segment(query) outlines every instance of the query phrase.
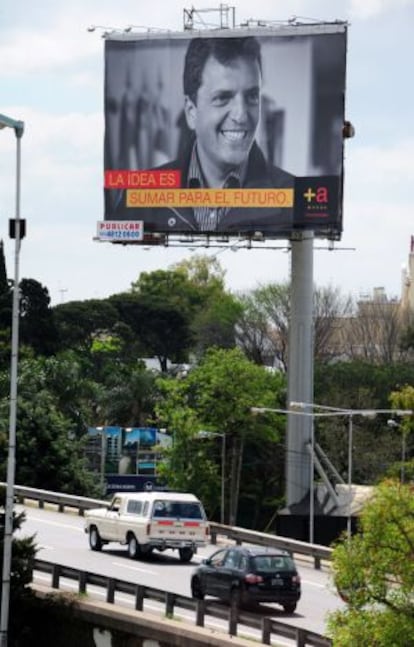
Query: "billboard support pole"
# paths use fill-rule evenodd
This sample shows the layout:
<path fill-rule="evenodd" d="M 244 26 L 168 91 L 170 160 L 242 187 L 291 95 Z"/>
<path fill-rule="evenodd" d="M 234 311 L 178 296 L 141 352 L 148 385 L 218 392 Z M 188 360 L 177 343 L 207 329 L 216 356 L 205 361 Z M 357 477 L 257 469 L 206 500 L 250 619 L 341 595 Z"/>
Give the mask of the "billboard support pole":
<path fill-rule="evenodd" d="M 290 318 L 288 348 L 288 402 L 313 402 L 313 357 L 314 347 L 313 332 L 313 244 L 314 236 L 313 232 L 304 232 L 300 238 L 291 239 L 291 279 Z M 312 416 L 287 415 L 286 470 L 286 503 L 288 507 L 301 501 L 309 494 L 311 498 L 310 486 L 313 466 L 313 456 L 307 450 L 313 439 Z"/>

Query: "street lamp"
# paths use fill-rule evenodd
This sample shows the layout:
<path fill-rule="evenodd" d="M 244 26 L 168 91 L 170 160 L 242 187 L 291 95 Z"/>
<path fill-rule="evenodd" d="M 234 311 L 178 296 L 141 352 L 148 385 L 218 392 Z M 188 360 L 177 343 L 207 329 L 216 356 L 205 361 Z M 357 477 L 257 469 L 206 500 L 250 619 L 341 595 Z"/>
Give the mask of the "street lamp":
<path fill-rule="evenodd" d="M 395 421 L 394 419 L 387 420 L 387 425 L 392 428 L 397 429 L 395 428 L 400 428 L 402 433 L 401 446 L 401 461 L 400 478 L 400 482 L 404 484 L 405 478 L 405 471 L 406 449 L 406 432 L 403 426 Z"/>
<path fill-rule="evenodd" d="M 216 437 L 220 437 L 222 441 L 221 448 L 221 507 L 220 516 L 221 524 L 224 525 L 225 513 L 225 469 L 226 447 L 225 433 L 220 433 L 201 430 L 195 436 L 200 439 Z"/>
<path fill-rule="evenodd" d="M 352 524 L 352 489 L 353 453 L 352 449 L 353 441 L 353 418 L 357 415 L 368 418 L 372 418 L 379 414 L 392 414 L 403 417 L 413 415 L 414 411 L 398 409 L 394 410 L 388 409 L 349 409 L 333 407 L 314 403 L 298 402 L 293 401 L 289 403 L 289 409 L 285 409 L 262 407 L 253 407 L 249 410 L 254 414 L 269 412 L 281 413 L 287 415 L 299 415 L 312 417 L 311 442 L 310 452 L 311 456 L 310 494 L 309 517 L 309 543 L 313 543 L 314 539 L 314 469 L 315 465 L 314 444 L 314 425 L 313 423 L 315 418 L 324 418 L 346 416 L 348 417 L 348 502 L 347 525 L 347 537 L 351 538 Z M 317 409 L 322 411 L 315 411 Z"/>
<path fill-rule="evenodd" d="M 346 416 L 348 417 L 348 503 L 347 526 L 347 536 L 349 540 L 352 533 L 352 484 L 353 462 L 353 417 L 357 415 L 368 418 L 373 418 L 380 414 L 394 414 L 402 417 L 413 415 L 413 410 L 371 409 L 346 409 L 313 403 L 291 402 L 289 407 L 296 408 L 304 408 L 302 409 L 312 408 L 312 413 L 313 417 Z M 314 408 L 323 411 L 322 413 L 314 412 Z"/>
<path fill-rule="evenodd" d="M 5 523 L 4 538 L 1 607 L 0 628 L 0 647 L 7 647 L 8 635 L 11 567 L 13 523 L 15 466 L 16 446 L 17 389 L 18 349 L 19 319 L 19 256 L 21 239 L 24 235 L 24 222 L 20 218 L 21 166 L 21 140 L 24 130 L 24 122 L 15 120 L 0 114 L 0 129 L 9 128 L 14 130 L 16 138 L 16 184 L 15 219 L 10 221 L 10 236 L 15 239 L 14 276 L 12 307 L 12 328 L 11 351 L 10 382 L 9 430 L 8 441 L 7 481 L 5 508 Z"/>

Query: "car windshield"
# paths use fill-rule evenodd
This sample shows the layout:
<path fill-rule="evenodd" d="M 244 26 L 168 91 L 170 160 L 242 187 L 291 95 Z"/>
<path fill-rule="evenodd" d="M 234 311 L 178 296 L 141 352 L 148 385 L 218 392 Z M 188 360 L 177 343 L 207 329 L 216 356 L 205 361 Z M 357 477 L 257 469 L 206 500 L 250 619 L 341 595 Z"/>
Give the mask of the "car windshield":
<path fill-rule="evenodd" d="M 253 558 L 253 566 L 255 571 L 265 572 L 282 571 L 290 571 L 295 570 L 294 562 L 291 557 L 287 556 L 279 555 L 258 555 Z"/>

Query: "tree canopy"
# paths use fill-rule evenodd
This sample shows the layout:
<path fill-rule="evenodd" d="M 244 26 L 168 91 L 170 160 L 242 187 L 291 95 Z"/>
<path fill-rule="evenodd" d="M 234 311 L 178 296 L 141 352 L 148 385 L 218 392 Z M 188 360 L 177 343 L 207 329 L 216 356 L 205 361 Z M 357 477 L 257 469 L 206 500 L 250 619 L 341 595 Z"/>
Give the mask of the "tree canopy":
<path fill-rule="evenodd" d="M 360 519 L 360 530 L 350 539 L 345 539 L 334 548 L 332 566 L 335 585 L 347 603 L 347 608 L 330 615 L 328 626 L 336 647 L 349 647 L 355 645 L 368 645 L 372 647 L 408 647 L 414 644 L 414 495 L 414 485 L 404 485 L 395 480 L 382 482 L 376 489 L 373 498 L 366 504 Z"/>
<path fill-rule="evenodd" d="M 247 359 L 240 349 L 210 349 L 198 365 L 185 376 L 178 380 L 159 380 L 162 397 L 156 408 L 159 424 L 169 430 L 174 439 L 174 448 L 168 476 L 173 478 L 180 460 L 180 473 L 186 480 L 191 473 L 195 478 L 185 484 L 198 493 L 200 488 L 199 470 L 192 470 L 192 464 L 202 447 L 200 442 L 194 444 L 199 431 L 208 431 L 224 439 L 226 450 L 225 479 L 226 483 L 226 520 L 231 524 L 236 523 L 240 490 L 247 494 L 245 483 L 241 487 L 241 477 L 244 461 L 248 460 L 246 448 L 252 449 L 254 445 L 263 447 L 268 443 L 273 444 L 275 454 L 277 445 L 281 439 L 281 429 L 265 423 L 252 415 L 250 409 L 255 406 L 276 406 L 284 396 L 285 382 L 282 374 L 272 374 Z M 208 501 L 217 500 L 220 487 L 220 454 L 218 450 L 216 458 L 215 482 Z M 252 479 L 265 471 L 264 464 L 253 465 L 249 459 L 249 468 Z M 269 493 L 280 475 L 274 472 L 275 459 L 270 452 L 269 458 L 273 471 L 273 480 L 267 484 Z M 203 474 L 202 483 L 206 484 L 207 474 Z M 212 471 L 207 465 L 207 473 Z"/>

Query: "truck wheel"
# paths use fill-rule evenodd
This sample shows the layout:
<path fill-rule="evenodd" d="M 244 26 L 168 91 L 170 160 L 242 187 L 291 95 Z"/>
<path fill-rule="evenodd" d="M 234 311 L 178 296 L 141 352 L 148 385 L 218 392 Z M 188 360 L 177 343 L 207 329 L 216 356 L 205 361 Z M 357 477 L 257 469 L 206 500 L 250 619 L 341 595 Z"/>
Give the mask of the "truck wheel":
<path fill-rule="evenodd" d="M 89 542 L 90 548 L 94 551 L 101 551 L 102 547 L 102 541 L 98 531 L 96 527 L 93 525 L 90 529 L 89 534 Z"/>
<path fill-rule="evenodd" d="M 141 556 L 146 558 L 151 556 L 153 552 L 153 548 L 152 546 L 144 545 L 140 545 L 139 547 L 139 551 Z"/>
<path fill-rule="evenodd" d="M 194 554 L 194 552 L 191 548 L 187 547 L 185 547 L 179 549 L 179 554 L 181 562 L 190 562 Z"/>
<path fill-rule="evenodd" d="M 287 603 L 283 605 L 284 611 L 289 614 L 293 614 L 296 609 L 297 604 L 294 602 L 290 602 L 292 603 Z"/>
<path fill-rule="evenodd" d="M 137 559 L 140 553 L 140 548 L 137 540 L 134 534 L 130 533 L 128 537 L 128 554 L 131 559 Z"/>

